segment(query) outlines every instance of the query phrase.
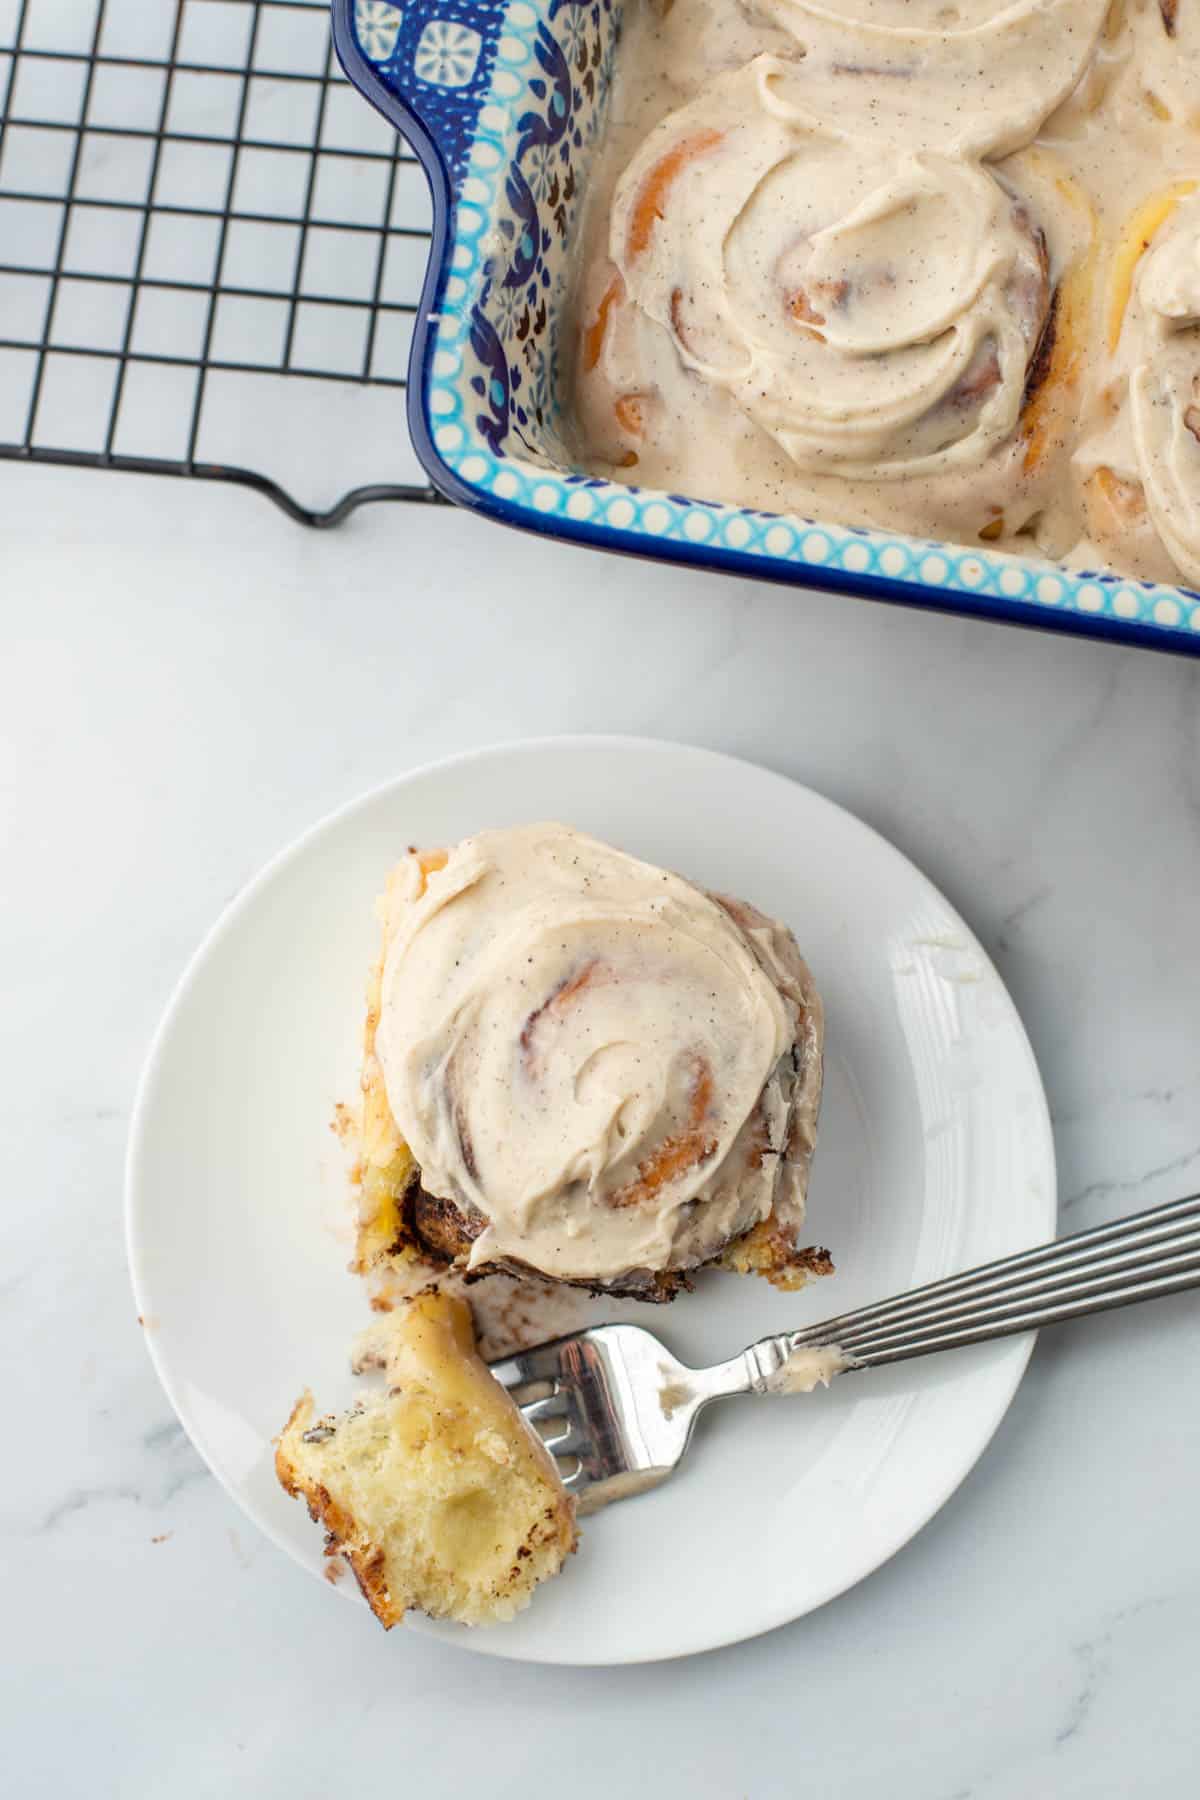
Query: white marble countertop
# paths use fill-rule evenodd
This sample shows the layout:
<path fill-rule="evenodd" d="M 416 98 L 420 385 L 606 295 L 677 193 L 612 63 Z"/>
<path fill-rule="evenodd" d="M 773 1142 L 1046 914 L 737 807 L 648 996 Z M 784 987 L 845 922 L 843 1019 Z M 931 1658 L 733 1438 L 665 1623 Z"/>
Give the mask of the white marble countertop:
<path fill-rule="evenodd" d="M 992 1448 L 938 1518 L 884 1570 L 819 1613 L 757 1642 L 684 1663 L 614 1671 L 529 1670 L 374 1626 L 262 1541 L 209 1476 L 175 1422 L 144 1352 L 124 1266 L 121 1166 L 131 1098 L 148 1039 L 185 959 L 216 913 L 269 855 L 326 810 L 415 762 L 504 737 L 590 729 L 663 734 L 740 752 L 791 773 L 865 816 L 925 868 L 981 933 L 1024 1012 L 1054 1106 L 1064 1229 L 1087 1224 L 1200 1186 L 1200 756 L 1197 664 L 614 560 L 502 532 L 461 514 L 376 508 L 326 537 L 304 533 L 255 497 L 210 487 L 5 467 L 0 481 L 4 892 L 4 1335 L 9 1449 L 2 1493 L 9 1649 L 0 1705 L 7 1792 L 17 1795 L 320 1796 L 391 1789 L 413 1794 L 819 1796 L 824 1800 L 1053 1800 L 1192 1792 L 1200 1757 L 1194 1678 L 1200 1597 L 1200 1419 L 1191 1392 L 1200 1314 L 1191 1295 L 1047 1336 Z"/>

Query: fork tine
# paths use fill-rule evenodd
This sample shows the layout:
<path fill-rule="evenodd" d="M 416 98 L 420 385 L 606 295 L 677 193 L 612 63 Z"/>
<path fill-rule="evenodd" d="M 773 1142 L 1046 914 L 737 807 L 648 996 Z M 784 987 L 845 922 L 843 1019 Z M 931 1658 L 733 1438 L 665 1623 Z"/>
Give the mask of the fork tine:
<path fill-rule="evenodd" d="M 521 1388 L 550 1384 L 557 1385 L 560 1369 L 557 1352 L 547 1354 L 547 1347 L 540 1347 L 488 1365 L 490 1372 L 511 1392 Z"/>
<path fill-rule="evenodd" d="M 564 1429 L 556 1436 L 544 1435 L 542 1440 L 545 1448 L 556 1457 L 581 1454 L 587 1443 L 586 1434 L 581 1431 L 577 1423 L 564 1415 L 563 1422 Z"/>
<path fill-rule="evenodd" d="M 567 1404 L 567 1396 L 560 1390 L 547 1397 L 534 1400 L 521 1405 L 520 1410 L 525 1420 L 531 1424 L 558 1417 L 566 1418 Z"/>
<path fill-rule="evenodd" d="M 519 1352 L 510 1357 L 489 1364 L 490 1372 L 509 1389 L 542 1381 L 556 1381 L 560 1375 L 562 1350 L 565 1345 L 578 1340 L 567 1339 L 554 1341 Z"/>
<path fill-rule="evenodd" d="M 687 1373 L 654 1335 L 641 1326 L 615 1322 L 591 1327 L 498 1361 L 491 1367 L 556 1465 L 564 1489 L 584 1512 L 628 1496 L 662 1480 L 678 1465 L 697 1406 L 690 1408 L 686 1420 L 671 1424 L 671 1412 L 653 1402 L 669 1372 Z M 644 1389 L 652 1402 L 648 1408 L 635 1405 L 634 1389 Z"/>
<path fill-rule="evenodd" d="M 522 1372 L 522 1360 L 518 1355 L 488 1364 L 490 1374 L 506 1388 L 512 1388 L 528 1381 L 529 1377 Z"/>

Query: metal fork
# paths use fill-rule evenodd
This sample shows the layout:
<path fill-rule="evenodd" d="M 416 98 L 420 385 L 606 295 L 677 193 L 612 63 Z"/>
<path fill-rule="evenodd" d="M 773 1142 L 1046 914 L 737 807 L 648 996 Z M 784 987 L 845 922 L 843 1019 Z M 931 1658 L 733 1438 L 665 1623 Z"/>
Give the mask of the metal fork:
<path fill-rule="evenodd" d="M 1091 1230 L 1087 1230 L 794 1332 L 763 1338 L 727 1362 L 705 1369 L 686 1368 L 648 1329 L 626 1323 L 595 1326 L 491 1364 L 492 1373 L 504 1384 L 557 1460 L 565 1486 L 585 1513 L 656 1486 L 674 1471 L 683 1457 L 699 1413 L 713 1400 L 749 1393 L 788 1392 L 788 1360 L 803 1375 L 803 1352 L 830 1352 L 811 1366 L 821 1380 L 844 1370 L 861 1370 L 1026 1331 L 1200 1286 L 1200 1196 L 1191 1196 Z"/>

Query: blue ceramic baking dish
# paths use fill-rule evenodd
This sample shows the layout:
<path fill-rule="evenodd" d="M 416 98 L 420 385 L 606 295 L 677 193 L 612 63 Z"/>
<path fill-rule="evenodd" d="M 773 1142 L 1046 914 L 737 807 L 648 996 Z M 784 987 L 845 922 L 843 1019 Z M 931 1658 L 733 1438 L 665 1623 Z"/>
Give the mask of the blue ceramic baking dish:
<path fill-rule="evenodd" d="M 408 421 L 416 450 L 433 484 L 447 498 L 509 524 L 607 549 L 745 575 L 1200 654 L 1200 597 L 1183 590 L 976 549 L 733 507 L 574 473 L 558 428 L 558 344 L 574 221 L 605 110 L 620 35 L 621 0 L 335 0 L 334 43 L 349 79 L 411 141 L 428 175 L 434 204 L 431 258 L 413 339 Z"/>

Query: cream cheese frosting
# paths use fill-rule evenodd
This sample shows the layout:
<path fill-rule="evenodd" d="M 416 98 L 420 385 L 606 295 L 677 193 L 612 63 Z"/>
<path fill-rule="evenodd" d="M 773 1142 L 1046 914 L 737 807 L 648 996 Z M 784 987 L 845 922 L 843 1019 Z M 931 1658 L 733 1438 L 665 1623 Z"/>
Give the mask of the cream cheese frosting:
<path fill-rule="evenodd" d="M 812 1392 L 818 1385 L 828 1387 L 836 1376 L 854 1367 L 854 1359 L 834 1344 L 793 1348 L 778 1370 L 764 1381 L 764 1392 L 771 1394 L 796 1394 Z"/>
<path fill-rule="evenodd" d="M 423 1187 L 483 1220 L 469 1266 L 515 1261 L 558 1279 L 610 1281 L 636 1270 L 682 1269 L 709 1260 L 730 1240 L 773 1213 L 791 1226 L 800 1222 L 819 1091 L 820 1007 L 790 932 L 746 907 L 708 895 L 685 880 L 558 824 L 481 832 L 463 841 L 428 876 L 412 856 L 384 968 L 376 1043 L 392 1111 L 419 1164 Z"/>
<path fill-rule="evenodd" d="M 579 323 L 568 375 L 572 445 L 581 466 L 671 493 L 1017 550 L 1158 579 L 1197 578 L 1186 361 L 1193 325 L 1133 291 L 1125 334 L 1108 332 L 1114 294 L 1168 223 L 1163 200 L 1200 179 L 1200 0 L 743 0 L 629 0 L 604 141 L 591 172 L 573 306 Z"/>
<path fill-rule="evenodd" d="M 788 30 L 801 57 L 796 80 L 810 107 L 843 132 L 910 151 L 925 149 L 962 157 L 1001 156 L 1028 144 L 1049 114 L 1072 91 L 1098 39 L 1109 0 L 1017 0 L 1011 5 L 990 0 L 824 0 L 759 0 L 762 12 Z"/>
<path fill-rule="evenodd" d="M 981 458 L 1010 435 L 1019 414 L 1031 356 L 1043 328 L 1049 297 L 1045 246 L 1022 207 L 979 165 L 926 150 L 910 153 L 838 133 L 807 106 L 806 68 L 767 55 L 709 85 L 697 101 L 669 117 L 652 133 L 620 179 L 612 203 L 610 253 L 632 304 L 670 335 L 680 360 L 707 384 L 724 387 L 801 468 L 892 478 L 935 472 Z"/>
<path fill-rule="evenodd" d="M 813 4 L 813 0 L 763 0 L 763 12 L 790 32 L 803 57 L 798 78 L 816 111 L 837 128 L 906 149 L 932 149 L 960 157 L 996 157 L 1024 146 L 1075 85 L 1101 30 L 1108 0 L 1016 0 L 1016 5 L 975 4 L 947 5 L 941 0 L 835 0 L 835 4 Z"/>
<path fill-rule="evenodd" d="M 1132 60 L 1137 80 L 1131 85 L 1125 112 L 1140 110 L 1162 120 L 1170 120 L 1194 132 L 1200 124 L 1200 10 L 1192 0 L 1129 0 L 1128 20 L 1133 42 Z"/>

